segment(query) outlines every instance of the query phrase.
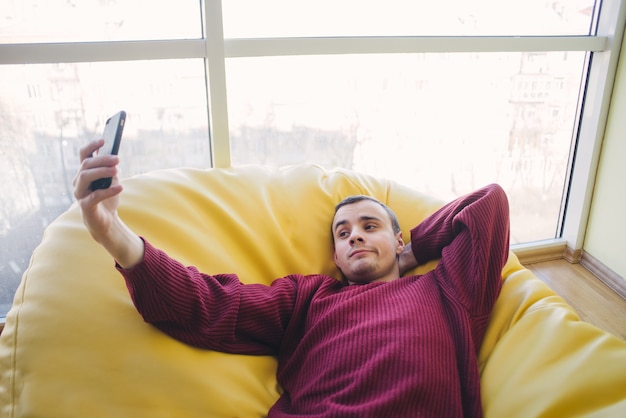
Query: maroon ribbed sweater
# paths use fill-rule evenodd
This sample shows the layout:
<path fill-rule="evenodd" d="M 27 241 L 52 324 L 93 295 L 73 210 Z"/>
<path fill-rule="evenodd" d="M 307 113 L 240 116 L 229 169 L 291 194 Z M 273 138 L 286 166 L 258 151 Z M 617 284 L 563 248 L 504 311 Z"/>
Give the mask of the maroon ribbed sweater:
<path fill-rule="evenodd" d="M 185 267 L 146 242 L 145 261 L 131 270 L 121 270 L 136 307 L 145 320 L 178 340 L 199 347 L 235 353 L 276 355 L 278 359 L 277 377 L 285 392 L 269 412 L 270 417 L 318 416 L 349 417 L 476 417 L 482 415 L 477 354 L 494 304 L 501 286 L 501 271 L 508 255 L 509 235 L 508 201 L 500 186 L 491 185 L 447 204 L 411 231 L 412 248 L 419 264 L 441 257 L 435 270 L 424 275 L 404 277 L 391 282 L 349 286 L 330 277 L 293 275 L 275 280 L 271 286 L 242 284 L 235 275 L 204 275 L 192 267 Z"/>

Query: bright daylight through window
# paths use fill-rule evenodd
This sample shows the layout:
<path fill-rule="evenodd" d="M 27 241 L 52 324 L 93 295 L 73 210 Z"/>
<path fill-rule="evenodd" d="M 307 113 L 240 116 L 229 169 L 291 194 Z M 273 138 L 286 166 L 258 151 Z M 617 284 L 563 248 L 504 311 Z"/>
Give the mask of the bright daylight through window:
<path fill-rule="evenodd" d="M 313 163 L 329 168 L 340 167 L 389 178 L 446 201 L 489 182 L 500 182 L 512 199 L 512 240 L 524 242 L 555 238 L 560 224 L 590 52 L 576 49 L 540 51 L 508 49 L 475 52 L 469 47 L 440 50 L 368 53 L 368 37 L 463 37 L 592 36 L 599 7 L 593 0 L 449 0 L 437 2 L 412 0 L 370 1 L 229 0 L 223 2 L 223 38 L 214 39 L 201 1 L 131 1 L 3 0 L 0 12 L 0 46 L 9 45 L 16 56 L 0 59 L 0 105 L 3 128 L 0 134 L 0 161 L 3 192 L 0 202 L 0 317 L 9 309 L 16 288 L 45 227 L 72 204 L 72 180 L 78 164 L 78 148 L 100 135 L 106 117 L 123 108 L 129 114 L 121 149 L 123 178 L 151 170 L 182 166 L 208 168 L 222 143 L 211 144 L 208 103 L 224 110 L 230 163 L 281 165 Z M 225 98 L 213 100 L 205 59 L 211 60 L 211 49 L 203 45 L 204 39 L 226 45 L 231 40 L 245 46 L 244 52 L 227 51 L 223 58 Z M 299 53 L 298 43 L 308 39 L 355 40 L 360 52 Z M 158 52 L 159 59 L 127 56 L 123 47 L 153 40 L 171 42 Z M 295 51 L 265 53 L 256 51 L 253 40 L 293 38 Z M 97 42 L 105 55 L 85 59 L 77 52 L 84 42 Z M 29 57 L 29 47 L 45 52 L 47 42 L 62 51 L 53 58 Z"/>

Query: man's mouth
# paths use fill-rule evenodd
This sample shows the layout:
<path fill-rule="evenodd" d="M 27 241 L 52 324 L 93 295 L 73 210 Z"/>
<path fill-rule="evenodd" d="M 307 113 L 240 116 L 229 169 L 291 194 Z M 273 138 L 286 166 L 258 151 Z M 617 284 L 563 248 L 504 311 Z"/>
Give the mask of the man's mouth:
<path fill-rule="evenodd" d="M 351 252 L 349 257 L 351 258 L 351 257 L 355 256 L 369 252 L 369 250 L 363 249 L 359 249 L 357 250 L 353 250 L 355 251 Z"/>

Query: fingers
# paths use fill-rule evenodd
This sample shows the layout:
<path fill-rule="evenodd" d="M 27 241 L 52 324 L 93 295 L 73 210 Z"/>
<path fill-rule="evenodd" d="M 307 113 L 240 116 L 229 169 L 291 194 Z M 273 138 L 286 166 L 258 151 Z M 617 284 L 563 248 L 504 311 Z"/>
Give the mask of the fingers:
<path fill-rule="evenodd" d="M 84 146 L 80 148 L 79 154 L 81 163 L 88 158 L 92 157 L 95 152 L 104 145 L 104 139 L 95 140 L 90 142 Z"/>
<path fill-rule="evenodd" d="M 110 166 L 97 166 L 94 168 L 88 168 L 79 170 L 79 171 L 74 179 L 74 194 L 77 199 L 81 199 L 92 193 L 90 186 L 93 181 L 104 178 L 115 178 L 113 183 L 117 183 L 116 179 L 118 171 L 116 165 Z"/>
<path fill-rule="evenodd" d="M 121 193 L 123 188 L 121 184 L 115 184 L 106 189 L 99 189 L 95 191 L 91 192 L 91 191 L 78 200 L 80 204 L 84 211 L 94 207 L 103 201 L 113 197 Z"/>
<path fill-rule="evenodd" d="M 80 149 L 80 154 L 81 164 L 77 173 L 73 180 L 74 190 L 74 195 L 77 200 L 81 200 L 91 194 L 90 186 L 92 182 L 98 179 L 111 177 L 116 178 L 118 173 L 117 166 L 119 162 L 119 158 L 114 155 L 93 156 L 94 154 L 103 144 L 104 140 L 97 140 L 89 143 Z M 114 184 L 118 182 L 115 179 Z"/>

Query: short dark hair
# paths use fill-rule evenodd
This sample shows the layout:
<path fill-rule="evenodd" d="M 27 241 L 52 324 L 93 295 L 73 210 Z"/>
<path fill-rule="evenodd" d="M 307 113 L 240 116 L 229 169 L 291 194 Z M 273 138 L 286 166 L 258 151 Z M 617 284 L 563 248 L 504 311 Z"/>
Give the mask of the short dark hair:
<path fill-rule="evenodd" d="M 362 195 L 354 195 L 345 198 L 335 206 L 335 210 L 334 214 L 335 216 L 339 209 L 345 206 L 363 201 L 371 201 L 376 203 L 380 205 L 389 215 L 394 233 L 398 233 L 402 231 L 397 217 L 393 210 L 389 207 L 377 199 L 370 196 Z M 332 231 L 332 224 L 331 229 Z"/>

